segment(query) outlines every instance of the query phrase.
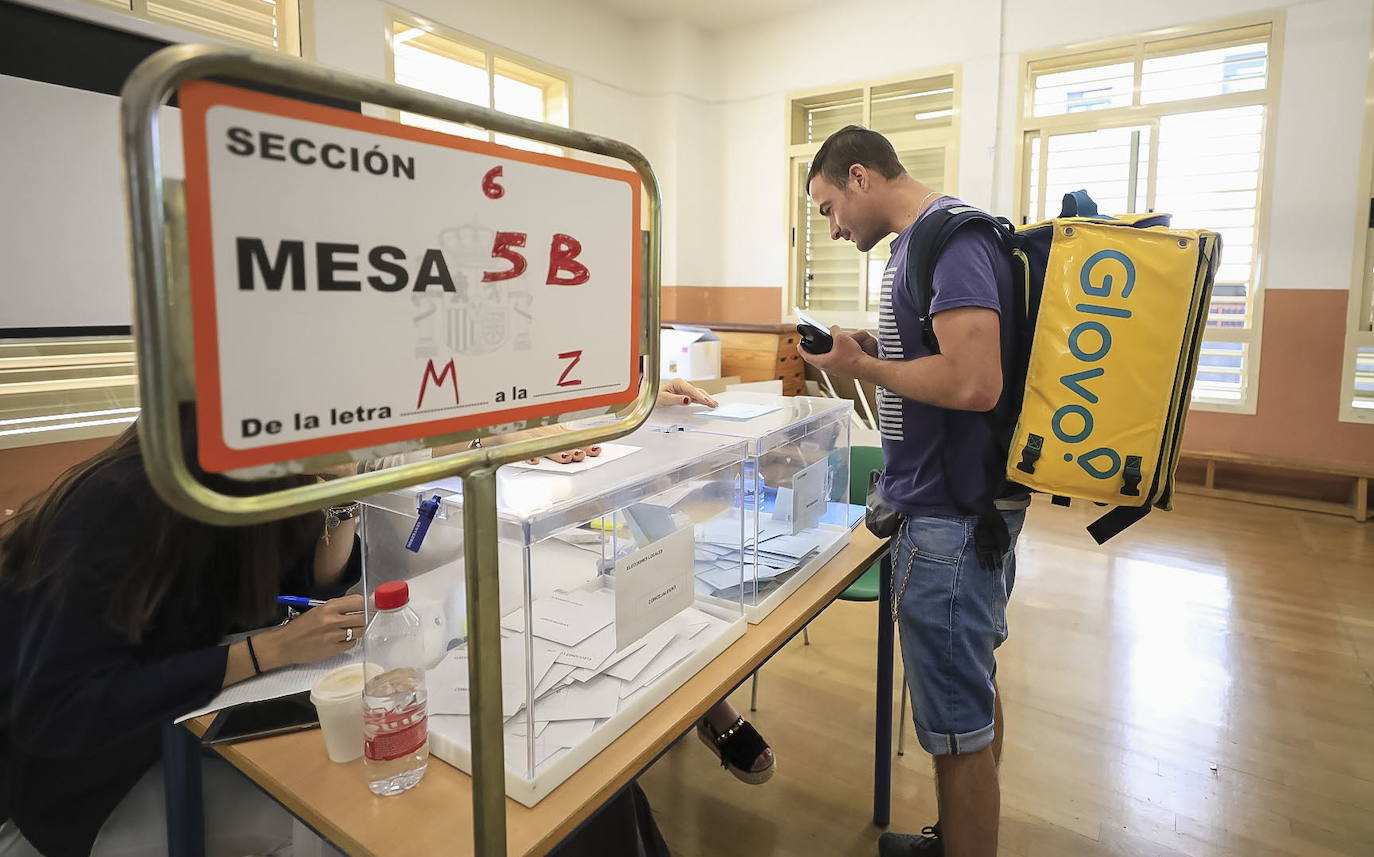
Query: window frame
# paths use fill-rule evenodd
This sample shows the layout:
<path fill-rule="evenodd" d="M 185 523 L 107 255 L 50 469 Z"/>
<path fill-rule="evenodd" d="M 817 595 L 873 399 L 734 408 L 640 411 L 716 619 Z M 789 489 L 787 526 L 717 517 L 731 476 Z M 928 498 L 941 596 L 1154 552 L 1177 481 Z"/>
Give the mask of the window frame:
<path fill-rule="evenodd" d="M 311 19 L 313 0 L 277 0 L 276 4 L 283 12 L 281 23 L 284 34 L 275 50 L 211 31 L 203 30 L 181 22 L 174 22 L 150 15 L 148 11 L 148 0 L 128 0 L 130 5 L 127 9 L 108 0 L 75 0 L 80 6 L 118 16 L 135 22 L 160 28 L 167 28 L 175 32 L 194 34 L 201 39 L 208 39 L 227 44 L 250 47 L 260 50 L 273 50 L 277 53 L 307 59 L 313 59 L 313 50 L 307 51 L 308 42 L 306 21 Z M 92 20 L 103 25 L 108 23 L 93 15 Z M 165 38 L 162 34 L 153 33 L 154 37 Z M 172 37 L 173 42 L 183 40 Z M 52 10 L 61 13 L 60 7 Z"/>
<path fill-rule="evenodd" d="M 393 24 L 398 23 L 413 27 L 480 52 L 485 55 L 489 104 L 495 106 L 495 64 L 499 60 L 519 66 L 527 70 L 558 80 L 564 87 L 564 107 L 567 118 L 566 128 L 575 127 L 573 87 L 572 75 L 568 71 L 440 23 L 426 17 L 392 6 L 385 6 L 383 11 L 387 82 L 395 84 L 395 53 L 393 39 Z M 395 122 L 400 122 L 400 111 L 385 107 L 382 117 Z M 546 97 L 544 122 L 551 124 L 560 124 L 549 120 L 549 105 Z M 495 132 L 487 129 L 487 142 L 495 142 Z M 566 156 L 566 150 L 559 149 Z"/>
<path fill-rule="evenodd" d="M 1202 24 L 1155 29 L 1128 36 L 1067 45 L 1023 53 L 1019 62 L 1019 109 L 1017 113 L 1014 200 L 1015 217 L 1021 218 L 1029 203 L 1030 137 L 1038 132 L 1046 142 L 1051 135 L 1134 125 L 1152 125 L 1156 130 L 1151 139 L 1147 209 L 1153 206 L 1159 142 L 1157 130 L 1161 117 L 1260 104 L 1264 110 L 1264 135 L 1260 168 L 1255 236 L 1254 285 L 1248 328 L 1207 327 L 1203 340 L 1246 344 L 1243 398 L 1238 403 L 1192 399 L 1192 410 L 1253 415 L 1257 412 L 1261 348 L 1267 276 L 1266 254 L 1271 219 L 1278 123 L 1278 98 L 1282 67 L 1285 15 L 1282 9 L 1264 13 L 1220 19 Z M 1141 96 L 1146 44 L 1165 40 L 1224 35 L 1227 31 L 1266 25 L 1270 26 L 1265 89 L 1142 104 Z M 1049 60 L 1066 60 L 1081 54 L 1116 51 L 1130 48 L 1134 67 L 1130 106 L 1038 117 L 1034 115 L 1034 64 Z M 1042 180 L 1049 146 L 1043 141 L 1040 147 L 1040 175 Z M 1048 214 L 1050 201 L 1042 200 Z M 1204 44 L 1192 50 L 1206 50 Z"/>
<path fill-rule="evenodd" d="M 1360 195 L 1355 225 L 1355 239 L 1353 243 L 1352 276 L 1348 301 L 1345 346 L 1342 352 L 1342 371 L 1340 411 L 1339 421 L 1360 424 L 1374 424 L 1374 409 L 1354 407 L 1356 356 L 1359 348 L 1374 348 L 1374 274 L 1370 270 L 1374 246 L 1371 235 L 1374 231 L 1374 48 L 1371 48 L 1368 63 L 1368 74 L 1363 121 L 1363 138 L 1358 187 L 1368 191 L 1368 195 Z"/>
<path fill-rule="evenodd" d="M 805 226 L 798 218 L 807 191 L 799 174 L 799 165 L 812 158 L 822 143 L 798 143 L 793 140 L 794 112 L 797 102 L 824 96 L 859 91 L 862 103 L 860 125 L 870 127 L 872 89 L 948 76 L 952 78 L 952 112 L 949 126 L 908 131 L 886 135 L 898 152 L 914 149 L 943 147 L 944 151 L 945 194 L 957 195 L 961 131 L 962 65 L 947 65 L 878 78 L 831 85 L 787 93 L 784 100 L 785 154 L 784 162 L 787 173 L 785 188 L 787 213 L 782 240 L 787 254 L 787 275 L 781 298 L 781 317 L 784 323 L 796 323 L 793 306 L 800 306 L 799 259 L 800 245 L 796 237 Z M 823 321 L 851 328 L 875 328 L 878 322 L 876 306 L 872 311 L 841 311 L 819 310 Z M 861 273 L 858 292 L 862 304 L 869 292 L 867 253 L 863 253 L 859 268 Z"/>

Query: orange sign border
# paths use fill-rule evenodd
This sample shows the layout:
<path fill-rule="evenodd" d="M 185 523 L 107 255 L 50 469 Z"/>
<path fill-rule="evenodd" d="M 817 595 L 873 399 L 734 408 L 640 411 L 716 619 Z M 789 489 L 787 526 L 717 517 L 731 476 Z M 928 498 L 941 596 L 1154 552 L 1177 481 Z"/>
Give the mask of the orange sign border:
<path fill-rule="evenodd" d="M 188 253 L 196 377 L 199 459 L 208 472 L 221 472 L 401 442 L 579 410 L 627 403 L 636 399 L 640 379 L 637 348 L 642 332 L 641 181 L 635 172 L 473 140 L 391 122 L 347 111 L 196 79 L 180 85 L 178 96 L 182 113 Z M 551 167 L 626 182 L 632 190 L 632 314 L 629 356 L 629 385 L 623 390 L 592 396 L 424 422 L 263 446 L 244 450 L 231 448 L 224 440 L 209 178 L 206 114 L 210 108 L 223 105 L 369 133 Z"/>

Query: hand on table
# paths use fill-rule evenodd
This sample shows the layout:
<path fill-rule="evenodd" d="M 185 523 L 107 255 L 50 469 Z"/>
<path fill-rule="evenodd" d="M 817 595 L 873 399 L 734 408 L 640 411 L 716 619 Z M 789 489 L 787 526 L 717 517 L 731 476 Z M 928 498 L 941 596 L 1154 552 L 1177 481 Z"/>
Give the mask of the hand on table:
<path fill-rule="evenodd" d="M 675 378 L 666 382 L 662 385 L 656 401 L 656 406 L 666 406 L 696 404 L 702 404 L 712 408 L 717 407 L 718 402 L 703 390 L 682 379 Z"/>
<path fill-rule="evenodd" d="M 488 441 L 489 445 L 553 436 L 568 431 L 561 424 L 552 426 L 543 426 L 495 436 Z M 545 456 L 548 460 L 561 464 L 569 464 L 600 456 L 602 450 L 601 446 L 595 445 L 550 454 Z M 535 464 L 539 462 L 539 458 L 529 458 L 526 463 Z"/>

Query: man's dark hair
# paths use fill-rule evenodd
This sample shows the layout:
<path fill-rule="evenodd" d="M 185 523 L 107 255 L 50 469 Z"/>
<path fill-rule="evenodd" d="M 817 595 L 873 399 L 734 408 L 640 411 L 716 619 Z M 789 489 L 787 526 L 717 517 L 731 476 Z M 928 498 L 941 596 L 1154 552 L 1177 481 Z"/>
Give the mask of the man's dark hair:
<path fill-rule="evenodd" d="M 906 172 L 892 145 L 882 134 L 858 125 L 849 125 L 829 136 L 822 145 L 813 159 L 807 179 L 807 188 L 818 173 L 835 186 L 842 189 L 847 188 L 849 168 L 855 164 L 861 164 L 867 168 L 876 171 L 886 179 L 894 179 Z"/>

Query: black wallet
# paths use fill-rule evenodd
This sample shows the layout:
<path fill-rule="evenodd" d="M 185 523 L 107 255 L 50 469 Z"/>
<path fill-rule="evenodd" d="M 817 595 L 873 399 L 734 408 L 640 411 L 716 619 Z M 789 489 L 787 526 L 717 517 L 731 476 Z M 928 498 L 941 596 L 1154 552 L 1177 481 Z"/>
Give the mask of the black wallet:
<path fill-rule="evenodd" d="M 883 500 L 877 486 L 882 472 L 875 470 L 870 475 L 869 485 L 866 498 L 865 525 L 872 534 L 880 538 L 889 538 L 897 533 L 902 517 L 901 513 L 887 505 Z"/>

